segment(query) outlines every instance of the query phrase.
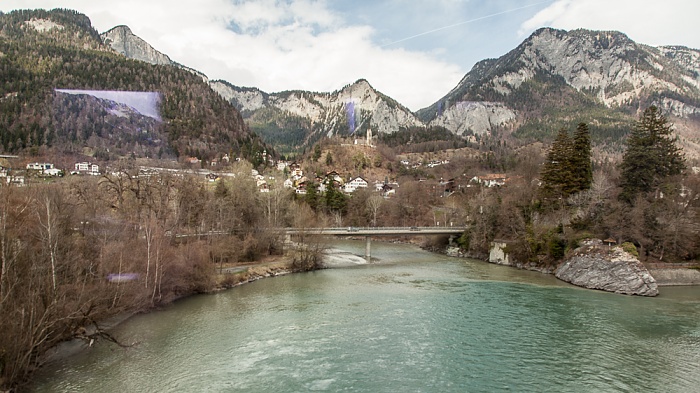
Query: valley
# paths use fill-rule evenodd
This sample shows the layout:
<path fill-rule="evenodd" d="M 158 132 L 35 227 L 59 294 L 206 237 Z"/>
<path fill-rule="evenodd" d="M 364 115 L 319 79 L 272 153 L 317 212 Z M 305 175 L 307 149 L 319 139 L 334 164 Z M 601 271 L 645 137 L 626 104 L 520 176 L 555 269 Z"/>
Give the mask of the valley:
<path fill-rule="evenodd" d="M 78 10 L 17 10 L 0 16 L 0 313 L 0 389 L 12 388 L 30 380 L 49 349 L 66 338 L 105 339 L 95 322 L 120 314 L 153 310 L 184 296 L 215 291 L 259 276 L 324 268 L 325 239 L 302 233 L 291 248 L 278 228 L 464 227 L 460 236 L 423 236 L 415 240 L 428 249 L 486 260 L 496 244 L 516 267 L 553 273 L 593 238 L 643 265 L 697 270 L 700 246 L 700 51 L 678 46 L 655 47 L 635 42 L 621 32 L 541 28 L 503 56 L 478 62 L 455 87 L 432 105 L 414 112 L 361 79 L 330 92 L 291 91 L 269 92 L 214 79 L 176 62 L 121 25 L 100 34 Z M 158 114 L 146 114 L 144 108 L 113 97 L 114 92 L 132 92 L 160 108 Z"/>

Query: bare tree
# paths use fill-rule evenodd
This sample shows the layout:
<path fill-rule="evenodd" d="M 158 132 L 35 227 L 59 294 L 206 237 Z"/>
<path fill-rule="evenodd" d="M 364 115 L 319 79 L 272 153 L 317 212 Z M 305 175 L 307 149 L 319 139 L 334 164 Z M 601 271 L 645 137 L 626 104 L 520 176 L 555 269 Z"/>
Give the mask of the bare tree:
<path fill-rule="evenodd" d="M 372 226 L 375 227 L 377 226 L 377 216 L 380 208 L 384 201 L 384 198 L 376 194 L 370 196 L 367 200 L 367 207 L 372 217 Z"/>

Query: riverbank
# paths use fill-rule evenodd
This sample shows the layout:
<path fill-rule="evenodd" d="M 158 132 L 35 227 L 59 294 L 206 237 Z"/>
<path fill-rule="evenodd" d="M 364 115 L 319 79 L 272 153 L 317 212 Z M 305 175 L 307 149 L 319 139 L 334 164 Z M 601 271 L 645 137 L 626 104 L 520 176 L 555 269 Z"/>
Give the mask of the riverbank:
<path fill-rule="evenodd" d="M 80 337 L 74 336 L 59 343 L 44 354 L 41 363 L 43 365 L 56 362 L 79 353 L 92 347 L 95 341 L 101 338 L 97 333 L 98 331 L 108 333 L 134 316 L 151 313 L 173 305 L 176 301 L 197 295 L 216 293 L 222 291 L 266 278 L 301 272 L 302 270 L 292 268 L 292 257 L 287 255 L 274 255 L 263 258 L 261 261 L 249 263 L 229 263 L 216 266 L 216 270 L 213 276 L 213 286 L 207 290 L 186 292 L 162 302 L 157 303 L 150 306 L 113 315 L 99 321 L 94 325 L 85 326 L 80 330 L 84 332 Z M 119 343 L 126 346 L 135 345 L 138 343 Z"/>
<path fill-rule="evenodd" d="M 662 264 L 658 263 L 651 263 L 649 264 L 645 264 L 650 273 L 656 280 L 658 286 L 677 286 L 700 285 L 700 266 L 696 264 L 676 264 L 666 263 Z"/>
<path fill-rule="evenodd" d="M 293 268 L 292 263 L 292 257 L 284 255 L 277 255 L 275 256 L 269 256 L 258 262 L 239 264 L 226 264 L 216 267 L 215 284 L 213 288 L 210 292 L 217 292 L 256 281 L 260 279 L 284 275 L 301 271 L 303 270 Z"/>
<path fill-rule="evenodd" d="M 694 263 L 665 263 L 651 262 L 644 264 L 651 275 L 655 279 L 658 286 L 691 286 L 700 285 L 700 264 Z M 442 247 L 422 247 L 429 251 L 441 253 L 449 256 L 456 257 L 476 259 L 491 263 L 512 267 L 524 270 L 536 271 L 545 274 L 554 274 L 556 270 L 557 266 L 548 266 L 544 267 L 533 264 L 525 264 L 509 260 L 508 255 L 503 252 L 503 246 L 499 247 L 494 247 L 490 255 L 472 255 L 465 253 L 457 247 Z"/>
<path fill-rule="evenodd" d="M 381 391 L 389 384 L 399 390 L 456 391 L 469 386 L 481 391 L 519 390 L 606 391 L 621 386 L 638 392 L 650 389 L 686 393 L 699 383 L 693 368 L 700 353 L 693 335 L 698 331 L 699 287 L 675 288 L 663 299 L 612 296 L 596 291 L 576 290 L 551 276 L 504 268 L 473 260 L 459 260 L 424 251 L 412 246 L 384 243 L 373 249 L 378 261 L 368 265 L 275 277 L 211 296 L 195 296 L 178 302 L 160 312 L 136 316 L 113 331 L 126 340 L 142 342 L 138 347 L 126 351 L 104 344 L 59 363 L 37 378 L 35 393 L 62 391 L 263 391 L 288 392 L 311 391 Z M 364 242 L 342 240 L 329 247 L 354 255 L 362 255 Z M 637 348 L 623 356 L 609 356 L 620 348 Z M 435 366 L 451 364 L 436 373 Z M 599 379 L 580 377 L 582 372 Z"/>

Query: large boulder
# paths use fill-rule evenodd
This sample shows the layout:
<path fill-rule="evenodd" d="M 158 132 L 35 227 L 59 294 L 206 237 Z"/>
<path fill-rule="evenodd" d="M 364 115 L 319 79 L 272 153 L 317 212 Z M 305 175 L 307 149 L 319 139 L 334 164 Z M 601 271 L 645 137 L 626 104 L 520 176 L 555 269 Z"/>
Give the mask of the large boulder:
<path fill-rule="evenodd" d="M 658 287 L 655 279 L 638 259 L 618 246 L 606 246 L 599 240 L 592 240 L 584 243 L 584 245 L 576 249 L 571 257 L 562 264 L 555 272 L 555 277 L 578 286 L 593 289 L 598 289 L 616 293 L 645 296 L 658 296 Z"/>

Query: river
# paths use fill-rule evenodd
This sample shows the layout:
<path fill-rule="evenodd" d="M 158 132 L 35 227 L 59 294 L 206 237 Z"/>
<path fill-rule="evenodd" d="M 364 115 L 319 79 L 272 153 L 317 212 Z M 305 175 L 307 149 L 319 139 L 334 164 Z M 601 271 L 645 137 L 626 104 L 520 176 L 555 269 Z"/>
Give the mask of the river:
<path fill-rule="evenodd" d="M 112 331 L 121 341 L 140 343 L 126 350 L 106 342 L 44 368 L 32 388 L 37 392 L 294 392 L 319 391 L 390 392 L 695 392 L 700 391 L 700 287 L 664 287 L 657 298 L 632 297 L 582 289 L 557 281 L 553 276 L 429 253 L 412 246 L 374 242 L 372 252 L 377 261 L 362 265 L 359 259 L 337 254 L 330 269 L 265 279 L 216 294 L 196 296 L 181 300 L 164 310 L 133 317 Z M 333 248 L 360 255 L 364 252 L 364 242 L 334 241 Z"/>

